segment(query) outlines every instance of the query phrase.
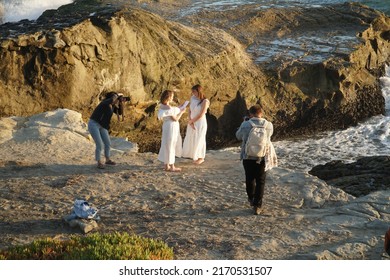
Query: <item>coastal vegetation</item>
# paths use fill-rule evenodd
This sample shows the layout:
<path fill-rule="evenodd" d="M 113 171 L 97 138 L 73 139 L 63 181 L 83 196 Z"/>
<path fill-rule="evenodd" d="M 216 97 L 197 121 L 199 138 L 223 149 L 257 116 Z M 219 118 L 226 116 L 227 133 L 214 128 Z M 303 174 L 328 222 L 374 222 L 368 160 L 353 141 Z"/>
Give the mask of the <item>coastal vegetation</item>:
<path fill-rule="evenodd" d="M 72 235 L 69 240 L 57 240 L 52 238 L 38 239 L 29 244 L 25 245 L 14 246 L 0 252 L 0 260 L 21 260 L 25 259 L 32 260 L 170 260 L 174 258 L 173 249 L 169 247 L 164 242 L 152 239 L 145 238 L 129 234 L 125 232 L 114 232 L 116 233 L 105 234 L 95 233 L 85 236 Z"/>

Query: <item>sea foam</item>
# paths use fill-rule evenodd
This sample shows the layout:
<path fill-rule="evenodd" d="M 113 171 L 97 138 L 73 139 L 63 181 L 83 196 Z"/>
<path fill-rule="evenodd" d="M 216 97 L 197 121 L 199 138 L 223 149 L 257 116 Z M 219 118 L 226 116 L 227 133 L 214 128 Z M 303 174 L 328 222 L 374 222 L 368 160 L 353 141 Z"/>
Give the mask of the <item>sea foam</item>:
<path fill-rule="evenodd" d="M 382 91 L 386 104 L 386 111 L 385 115 L 378 115 L 358 124 L 357 126 L 350 127 L 344 130 L 333 131 L 319 134 L 314 138 L 291 141 L 281 141 L 275 142 L 275 148 L 279 158 L 280 166 L 293 169 L 298 169 L 307 171 L 316 165 L 320 164 L 324 164 L 333 160 L 341 160 L 345 162 L 349 162 L 354 161 L 360 157 L 382 155 L 389 155 L 390 145 L 390 67 L 386 67 L 386 75 L 381 78 Z"/>
<path fill-rule="evenodd" d="M 72 3 L 74 0 L 0 0 L 0 23 L 10 22 L 14 22 L 19 21 L 23 19 L 35 20 L 46 10 L 51 9 L 55 9 L 63 5 Z"/>

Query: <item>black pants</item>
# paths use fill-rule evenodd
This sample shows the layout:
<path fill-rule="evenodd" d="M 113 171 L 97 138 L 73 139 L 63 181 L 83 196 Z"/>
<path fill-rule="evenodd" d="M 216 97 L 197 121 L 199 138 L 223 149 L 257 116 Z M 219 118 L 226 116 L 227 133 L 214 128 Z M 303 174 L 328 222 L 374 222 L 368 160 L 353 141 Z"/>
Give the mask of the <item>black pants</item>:
<path fill-rule="evenodd" d="M 259 163 L 257 163 L 256 160 L 243 160 L 243 164 L 245 172 L 246 182 L 246 191 L 248 196 L 248 200 L 253 202 L 253 205 L 260 207 L 262 206 L 262 202 L 264 191 L 266 175 L 265 168 L 265 163 L 264 159 Z"/>

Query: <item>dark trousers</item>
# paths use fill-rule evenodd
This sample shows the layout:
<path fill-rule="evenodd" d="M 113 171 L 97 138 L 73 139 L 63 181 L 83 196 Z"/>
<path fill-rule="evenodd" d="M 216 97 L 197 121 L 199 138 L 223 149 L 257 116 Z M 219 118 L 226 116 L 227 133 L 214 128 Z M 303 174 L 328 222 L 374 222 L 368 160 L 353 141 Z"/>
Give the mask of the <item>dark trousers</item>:
<path fill-rule="evenodd" d="M 264 191 L 266 175 L 265 168 L 265 163 L 264 159 L 259 163 L 257 163 L 256 160 L 243 160 L 243 164 L 245 172 L 246 182 L 246 191 L 248 196 L 248 200 L 253 202 L 253 205 L 260 207 L 262 206 L 262 202 Z"/>

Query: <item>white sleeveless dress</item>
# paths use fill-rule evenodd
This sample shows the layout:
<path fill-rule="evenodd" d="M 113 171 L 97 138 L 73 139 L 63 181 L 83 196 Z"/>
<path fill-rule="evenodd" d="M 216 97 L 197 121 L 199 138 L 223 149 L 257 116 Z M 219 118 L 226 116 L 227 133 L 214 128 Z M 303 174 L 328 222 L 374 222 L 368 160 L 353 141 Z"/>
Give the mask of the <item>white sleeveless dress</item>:
<path fill-rule="evenodd" d="M 174 116 L 180 113 L 180 109 L 177 107 L 172 107 L 169 109 L 159 109 L 158 114 L 158 119 L 163 121 L 161 145 L 158 156 L 158 160 L 166 164 L 175 164 L 175 157 L 181 157 L 182 151 L 182 139 L 180 133 L 180 129 L 179 122 L 172 119 L 171 116 Z"/>
<path fill-rule="evenodd" d="M 182 156 L 186 158 L 190 158 L 194 160 L 201 158 L 205 158 L 206 152 L 206 140 L 207 124 L 206 115 L 203 115 L 199 120 L 194 123 L 195 127 L 195 131 L 190 125 L 187 125 L 186 134 L 184 140 L 183 147 Z M 201 112 L 202 108 L 202 104 L 200 104 L 200 100 L 194 96 L 192 96 L 190 101 L 191 119 L 197 116 Z"/>

